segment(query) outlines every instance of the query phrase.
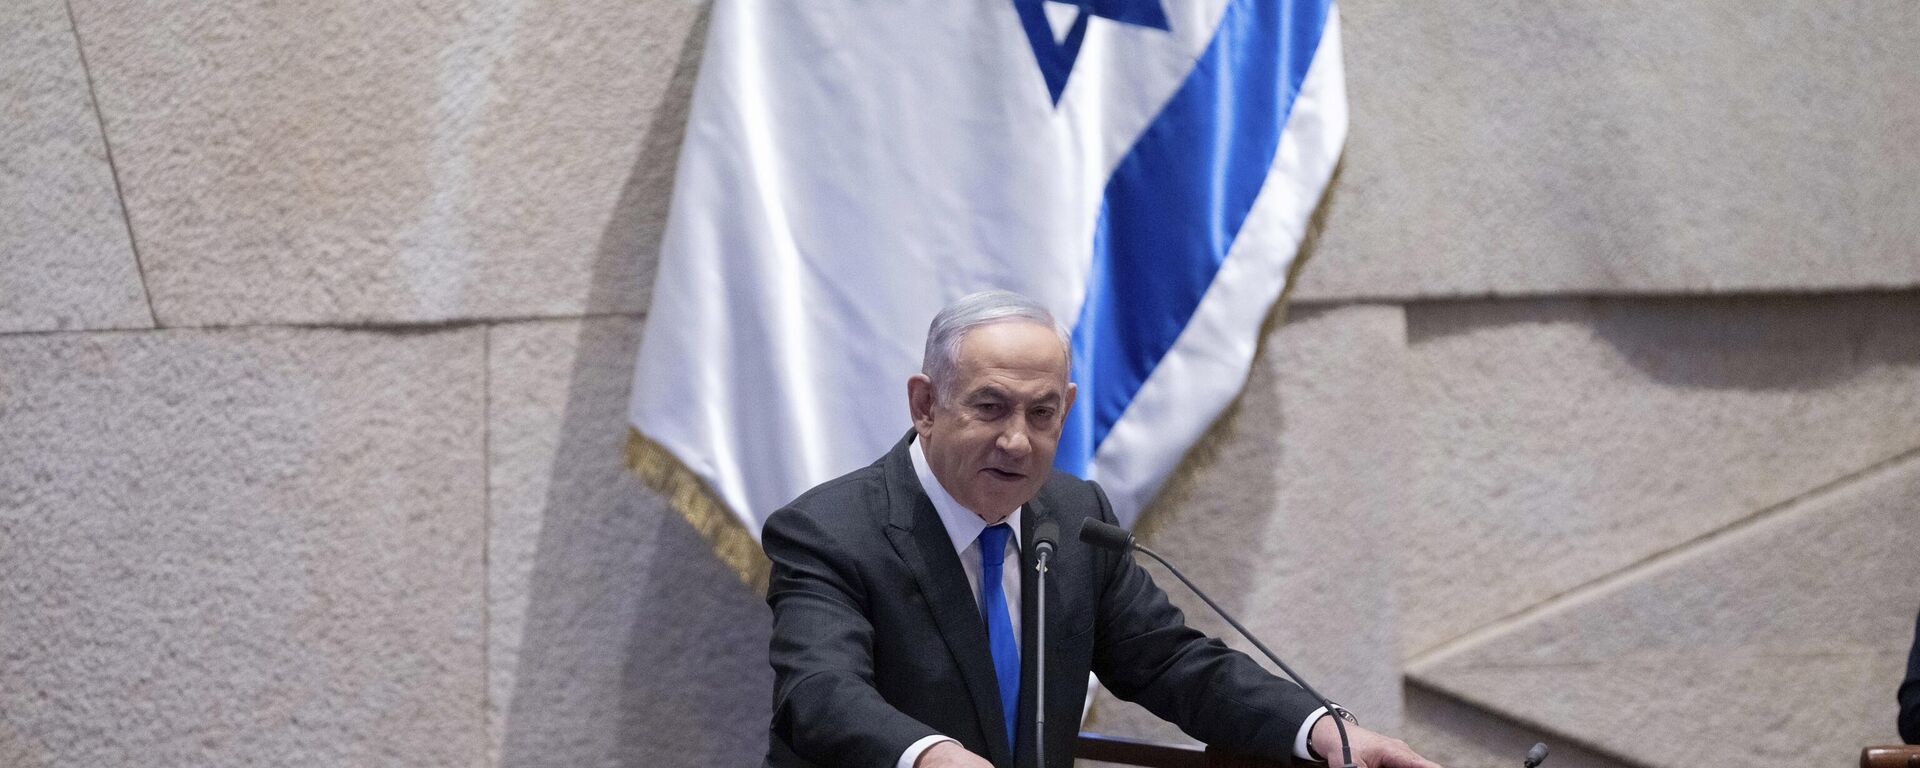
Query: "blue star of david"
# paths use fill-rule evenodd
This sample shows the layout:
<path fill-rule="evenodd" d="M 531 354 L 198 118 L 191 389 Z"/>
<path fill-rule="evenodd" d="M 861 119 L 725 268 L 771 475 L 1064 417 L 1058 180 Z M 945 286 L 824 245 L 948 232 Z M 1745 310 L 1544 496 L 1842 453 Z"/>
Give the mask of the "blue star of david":
<path fill-rule="evenodd" d="M 1077 14 L 1064 36 L 1056 40 L 1053 28 L 1047 17 L 1045 6 L 1049 0 L 1012 0 L 1033 50 L 1040 69 L 1054 103 L 1058 103 L 1078 55 L 1089 17 L 1102 17 L 1121 23 L 1169 31 L 1169 25 L 1160 0 L 1072 0 L 1066 4 L 1077 6 Z"/>

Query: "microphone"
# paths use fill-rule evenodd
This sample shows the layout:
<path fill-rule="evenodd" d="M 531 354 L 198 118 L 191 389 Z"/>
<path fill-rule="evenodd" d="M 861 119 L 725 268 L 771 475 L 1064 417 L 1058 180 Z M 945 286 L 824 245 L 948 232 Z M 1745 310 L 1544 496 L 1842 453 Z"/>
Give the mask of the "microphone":
<path fill-rule="evenodd" d="M 1083 542 L 1099 548 L 1115 551 L 1125 554 L 1135 546 L 1134 536 L 1125 529 L 1104 522 L 1094 518 L 1084 518 L 1077 537 Z"/>
<path fill-rule="evenodd" d="M 1136 550 L 1157 561 L 1257 648 L 1307 693 L 1322 704 L 1334 722 L 1341 742 L 1343 768 L 1355 768 L 1344 720 L 1335 705 L 1307 683 L 1264 644 L 1194 584 L 1172 564 L 1149 548 L 1139 545 L 1127 530 L 1094 518 L 1083 518 L 1077 537 L 1084 543 L 1123 554 Z"/>
<path fill-rule="evenodd" d="M 1059 527 L 1056 521 L 1050 517 L 1040 519 L 1035 528 L 1035 546 L 1036 556 L 1040 558 L 1049 557 L 1055 552 L 1059 535 Z M 1044 572 L 1044 568 L 1039 568 L 1040 572 Z M 1045 563 L 1043 558 L 1040 563 Z"/>
<path fill-rule="evenodd" d="M 1549 750 L 1547 746 L 1543 743 L 1536 743 L 1527 753 L 1524 764 L 1524 768 L 1537 768 L 1547 757 Z"/>
<path fill-rule="evenodd" d="M 1036 766 L 1046 768 L 1045 737 L 1045 685 L 1046 615 L 1045 611 L 1046 579 L 1049 561 L 1056 551 L 1060 527 L 1052 517 L 1043 517 L 1035 524 L 1034 537 L 1035 566 L 1036 574 L 1035 617 L 1038 624 L 1036 631 L 1034 700 L 1035 704 L 1035 738 Z"/>

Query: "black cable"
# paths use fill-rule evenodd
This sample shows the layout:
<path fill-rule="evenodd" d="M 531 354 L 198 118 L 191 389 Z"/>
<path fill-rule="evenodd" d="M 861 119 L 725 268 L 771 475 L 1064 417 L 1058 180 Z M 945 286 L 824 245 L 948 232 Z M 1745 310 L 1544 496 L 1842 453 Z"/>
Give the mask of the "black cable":
<path fill-rule="evenodd" d="M 1291 679 L 1326 708 L 1328 716 L 1333 718 L 1341 743 L 1343 768 L 1355 768 L 1344 720 L 1335 705 L 1307 683 L 1263 643 L 1245 628 L 1194 584 L 1176 567 L 1152 550 L 1133 541 L 1132 548 L 1149 556 L 1166 568 L 1211 608 L 1272 661 Z"/>

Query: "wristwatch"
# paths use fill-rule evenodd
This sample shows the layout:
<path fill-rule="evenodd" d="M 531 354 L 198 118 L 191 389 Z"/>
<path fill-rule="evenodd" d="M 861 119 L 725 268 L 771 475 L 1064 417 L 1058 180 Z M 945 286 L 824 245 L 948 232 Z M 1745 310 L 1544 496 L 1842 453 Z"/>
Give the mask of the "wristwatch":
<path fill-rule="evenodd" d="M 1344 720 L 1349 724 L 1358 725 L 1357 718 L 1352 712 L 1337 704 L 1331 704 L 1327 713 Z M 1330 760 L 1319 754 L 1309 740 L 1307 750 L 1312 760 L 1324 764 L 1330 764 Z"/>

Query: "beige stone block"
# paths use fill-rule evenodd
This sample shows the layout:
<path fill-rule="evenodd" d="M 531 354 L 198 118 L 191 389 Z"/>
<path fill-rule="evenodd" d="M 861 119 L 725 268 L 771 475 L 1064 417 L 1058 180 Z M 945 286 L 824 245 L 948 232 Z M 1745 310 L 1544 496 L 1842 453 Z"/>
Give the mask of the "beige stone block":
<path fill-rule="evenodd" d="M 1298 287 L 1301 300 L 1569 293 L 1706 293 L 1920 286 L 1920 148 L 1920 89 L 1914 88 L 1912 53 L 1920 48 L 1920 13 L 1903 0 L 1832 4 L 1800 1 L 1755 7 L 1709 2 L 1538 3 L 1513 0 L 1474 4 L 1470 14 L 1453 5 L 1365 1 L 1341 3 L 1352 122 L 1345 163 L 1318 256 Z"/>
<path fill-rule="evenodd" d="M 324 330 L 244 330 L 0 336 L 0 633 L 0 766 L 242 765 L 328 766 L 355 765 L 474 766 L 484 758 L 482 335 L 473 330 L 373 333 Z"/>
<path fill-rule="evenodd" d="M 1650 766 L 1716 763 L 1778 766 L 1845 763 L 1867 744 L 1896 743 L 1894 694 L 1902 675 L 1920 575 L 1920 527 L 1912 524 L 1920 492 L 1920 451 L 1854 479 L 1617 575 L 1473 638 L 1418 665 L 1412 673 L 1425 684 L 1498 712 L 1520 713 L 1557 731 Z"/>
<path fill-rule="evenodd" d="M 180 2 L 133 6 L 97 0 L 75 0 L 75 8 L 159 317 L 164 324 L 395 322 L 582 314 L 643 309 L 700 43 L 702 6 L 684 1 L 436 0 L 412 4 L 212 4 Z"/>
<path fill-rule="evenodd" d="M 152 323 L 84 69 L 65 5 L 55 0 L 18 0 L 0 5 L 0 147 L 0 332 L 151 327 Z"/>
<path fill-rule="evenodd" d="M 1417 499 L 1399 522 L 1404 563 L 1405 651 L 1414 657 L 1481 627 L 1920 446 L 1920 293 L 1812 298 L 1570 300 L 1415 304 L 1407 309 L 1418 431 Z"/>
<path fill-rule="evenodd" d="M 641 324 L 625 317 L 586 321 L 538 321 L 497 326 L 490 331 L 490 376 L 489 717 L 494 765 L 757 765 L 764 755 L 773 683 L 766 657 L 771 618 L 763 601 L 710 553 L 704 538 L 627 472 L 621 456 L 627 433 L 625 414 Z"/>
<path fill-rule="evenodd" d="M 1354 710 L 1367 726 L 1392 733 L 1402 720 L 1395 561 L 1379 544 L 1395 513 L 1409 504 L 1412 451 L 1403 317 L 1399 307 L 1355 306 L 1323 311 L 1296 310 L 1283 326 L 1269 331 L 1241 400 L 1222 418 L 1143 517 L 1144 542 L 1170 559 L 1326 696 Z M 1182 740 L 1180 732 L 1137 707 L 1101 693 L 1091 727 L 1113 735 Z M 1145 566 L 1196 626 L 1259 658 L 1259 653 L 1159 566 L 1142 557 Z"/>

